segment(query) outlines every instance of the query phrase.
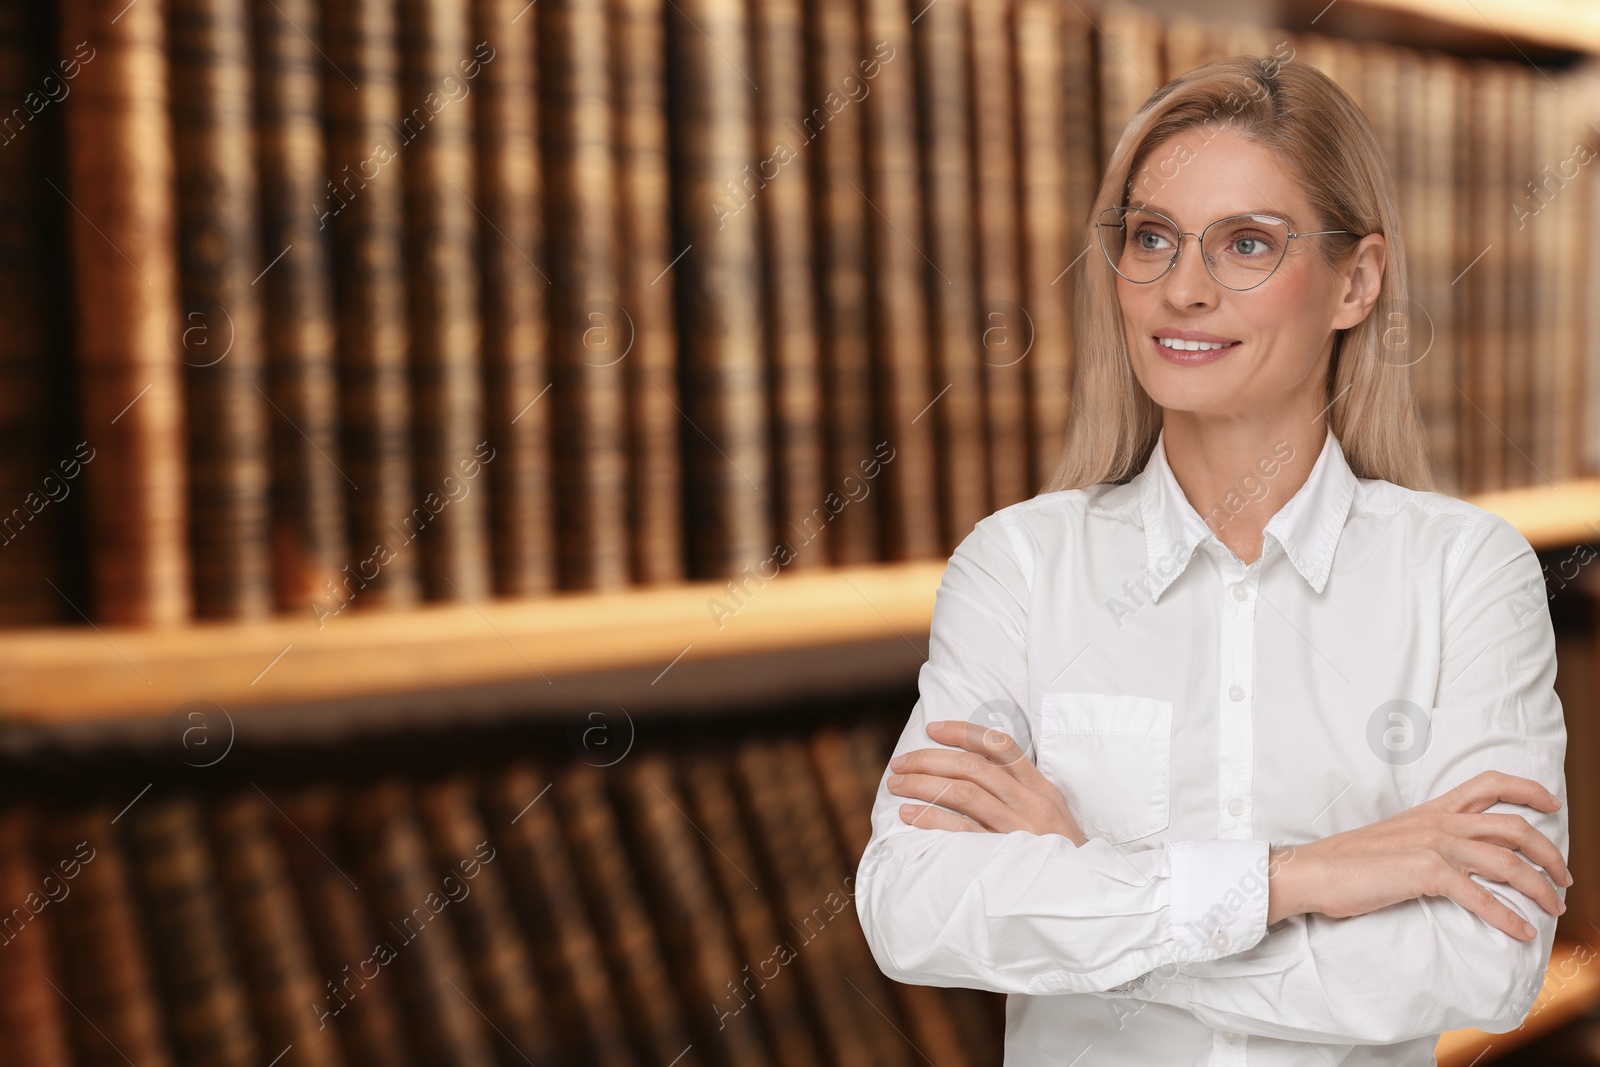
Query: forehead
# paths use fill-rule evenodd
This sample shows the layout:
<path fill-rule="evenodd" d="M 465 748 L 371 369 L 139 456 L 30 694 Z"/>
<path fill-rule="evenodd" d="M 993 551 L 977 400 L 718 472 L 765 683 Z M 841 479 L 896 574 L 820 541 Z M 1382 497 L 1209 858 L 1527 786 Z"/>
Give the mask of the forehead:
<path fill-rule="evenodd" d="M 1197 227 L 1222 216 L 1255 212 L 1273 214 L 1291 220 L 1310 216 L 1310 207 L 1300 183 L 1278 154 L 1229 129 L 1190 128 L 1156 144 L 1130 178 L 1127 196 L 1129 205 L 1150 207 L 1170 217 L 1184 227 Z"/>

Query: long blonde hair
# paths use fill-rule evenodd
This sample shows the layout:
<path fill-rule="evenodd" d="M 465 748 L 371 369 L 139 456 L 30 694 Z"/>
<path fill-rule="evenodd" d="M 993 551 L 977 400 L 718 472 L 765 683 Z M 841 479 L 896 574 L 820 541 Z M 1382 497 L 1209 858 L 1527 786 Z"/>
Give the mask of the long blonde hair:
<path fill-rule="evenodd" d="M 1394 182 L 1373 131 L 1357 103 L 1327 75 L 1313 67 L 1272 57 L 1240 56 L 1205 64 L 1170 81 L 1144 103 L 1117 143 L 1083 231 L 1090 246 L 1075 288 L 1076 351 L 1073 400 L 1076 408 L 1056 470 L 1041 493 L 1127 480 L 1145 466 L 1161 427 L 1161 411 L 1132 373 L 1113 270 L 1099 250 L 1095 219 L 1101 209 L 1124 204 L 1131 178 L 1155 147 L 1177 135 L 1219 122 L 1277 153 L 1302 182 L 1319 220 L 1307 230 L 1346 229 L 1359 236 L 1380 231 L 1386 238 L 1386 261 L 1378 301 L 1361 324 L 1337 332 L 1325 392 L 1330 425 L 1355 476 L 1384 479 L 1416 490 L 1434 489 L 1427 437 L 1413 390 L 1404 332 L 1409 326 L 1409 288 Z M 1360 236 L 1307 237 L 1343 250 L 1329 258 L 1347 257 Z M 1398 346 L 1403 353 L 1385 359 Z"/>

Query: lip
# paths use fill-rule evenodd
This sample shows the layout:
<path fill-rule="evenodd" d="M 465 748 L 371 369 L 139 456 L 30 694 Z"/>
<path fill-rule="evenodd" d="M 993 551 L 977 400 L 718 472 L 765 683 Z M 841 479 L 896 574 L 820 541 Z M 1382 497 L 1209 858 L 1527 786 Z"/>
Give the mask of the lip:
<path fill-rule="evenodd" d="M 1186 366 L 1204 365 L 1215 361 L 1231 353 L 1243 343 L 1201 331 L 1168 327 L 1157 330 L 1151 338 L 1151 345 L 1161 357 L 1169 362 Z M 1158 338 L 1170 338 L 1216 344 L 1226 344 L 1230 347 L 1205 351 L 1181 351 L 1168 348 L 1159 343 Z"/>

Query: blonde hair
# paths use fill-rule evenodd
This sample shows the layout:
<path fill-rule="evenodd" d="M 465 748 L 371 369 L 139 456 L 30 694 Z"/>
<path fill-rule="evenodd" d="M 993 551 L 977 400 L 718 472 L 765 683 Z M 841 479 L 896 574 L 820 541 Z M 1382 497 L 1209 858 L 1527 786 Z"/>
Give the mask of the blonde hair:
<path fill-rule="evenodd" d="M 1409 288 L 1394 182 L 1375 135 L 1360 108 L 1343 89 L 1317 68 L 1272 57 L 1240 56 L 1205 64 L 1170 81 L 1144 103 L 1117 143 L 1083 231 L 1090 246 L 1075 286 L 1076 351 L 1073 400 L 1078 416 L 1070 419 L 1061 459 L 1041 493 L 1127 480 L 1143 467 L 1155 446 L 1162 413 L 1132 372 L 1113 270 L 1099 250 L 1095 219 L 1101 209 L 1124 204 L 1132 176 L 1157 145 L 1188 130 L 1213 129 L 1218 122 L 1277 153 L 1302 183 L 1318 219 L 1298 220 L 1305 230 L 1348 229 L 1354 234 L 1310 237 L 1306 241 L 1328 242 L 1330 260 L 1346 258 L 1362 235 L 1380 232 L 1386 239 L 1386 261 L 1377 303 L 1361 324 L 1337 331 L 1326 386 L 1327 417 L 1354 474 L 1425 491 L 1434 488 L 1427 438 L 1412 386 L 1409 357 L 1385 360 L 1386 347 L 1409 322 Z"/>

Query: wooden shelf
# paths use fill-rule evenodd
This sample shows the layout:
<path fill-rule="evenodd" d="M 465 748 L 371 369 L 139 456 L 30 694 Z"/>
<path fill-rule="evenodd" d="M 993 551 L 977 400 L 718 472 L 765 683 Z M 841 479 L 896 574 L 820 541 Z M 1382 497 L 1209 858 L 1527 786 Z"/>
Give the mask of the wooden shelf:
<path fill-rule="evenodd" d="M 459 712 L 476 705 L 525 712 L 570 710 L 598 703 L 645 711 L 659 707 L 700 707 L 708 711 L 746 701 L 912 683 L 924 657 L 935 594 L 946 563 L 942 559 L 781 575 L 763 584 L 752 583 L 741 607 L 720 581 L 602 594 L 567 594 L 545 599 L 428 606 L 401 613 L 346 612 L 319 623 L 308 614 L 253 624 L 210 623 L 167 629 L 73 627 L 11 631 L 0 643 L 0 721 L 13 725 L 136 719 L 169 715 L 189 700 L 208 700 L 228 711 L 369 707 L 375 716 L 447 702 Z M 1552 488 L 1518 490 L 1473 498 L 1513 522 L 1542 551 L 1600 538 L 1600 478 Z M 720 600 L 732 611 L 718 621 L 711 607 Z"/>
<path fill-rule="evenodd" d="M 1474 1029 L 1457 1030 L 1441 1035 L 1435 1051 L 1438 1067 L 1460 1067 L 1491 1062 L 1498 1057 L 1556 1030 L 1600 1004 L 1600 975 L 1592 965 L 1595 951 L 1586 945 L 1558 938 L 1553 947 L 1544 985 L 1522 1026 L 1508 1033 L 1494 1034 Z"/>
<path fill-rule="evenodd" d="M 1361 6 L 1429 20 L 1476 34 L 1519 39 L 1554 48 L 1600 53 L 1600 8 L 1590 0 L 1401 0 L 1358 0 Z M 1299 5 L 1310 9 L 1323 8 L 1319 1 Z"/>

